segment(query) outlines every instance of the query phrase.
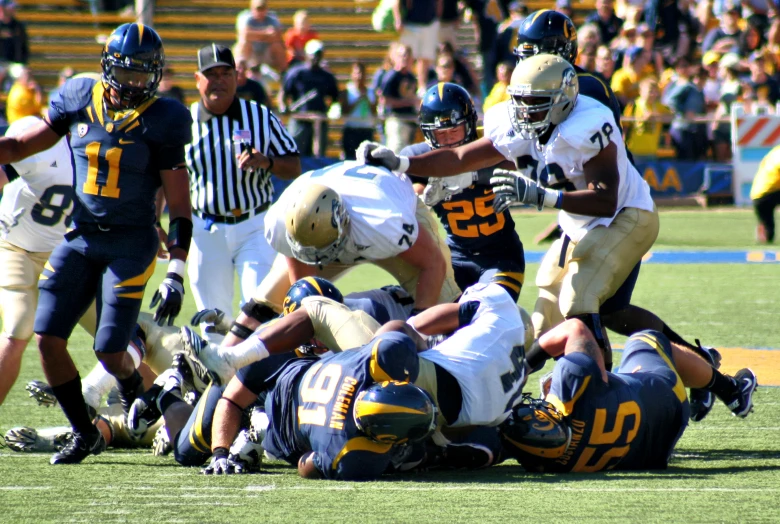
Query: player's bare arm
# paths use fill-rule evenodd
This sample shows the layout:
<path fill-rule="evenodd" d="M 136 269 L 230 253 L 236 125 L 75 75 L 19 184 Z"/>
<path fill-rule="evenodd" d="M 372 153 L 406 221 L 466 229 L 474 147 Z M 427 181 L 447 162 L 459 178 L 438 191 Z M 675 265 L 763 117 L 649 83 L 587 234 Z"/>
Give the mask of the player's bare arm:
<path fill-rule="evenodd" d="M 446 262 L 440 250 L 428 232 L 420 227 L 417 239 L 409 249 L 398 255 L 401 259 L 420 270 L 417 282 L 415 307 L 421 309 L 430 307 L 436 304 L 445 278 L 446 270 Z"/>
<path fill-rule="evenodd" d="M 561 208 L 565 211 L 576 214 L 597 217 L 610 217 L 615 216 L 618 197 L 619 173 L 617 159 L 617 145 L 611 143 L 583 165 L 584 176 L 588 184 L 588 189 L 573 191 L 564 193 Z"/>
<path fill-rule="evenodd" d="M 452 333 L 460 327 L 459 322 L 459 315 L 460 305 L 456 303 L 449 303 L 434 306 L 420 313 L 407 321 L 418 333 L 429 336 Z"/>
<path fill-rule="evenodd" d="M 555 358 L 574 353 L 584 353 L 591 357 L 598 365 L 602 375 L 602 379 L 607 383 L 607 374 L 602 352 L 589 328 L 580 319 L 570 319 L 544 334 L 536 341 L 529 352 L 529 359 L 536 359 L 530 354 L 539 350 L 547 354 L 547 358 Z"/>
<path fill-rule="evenodd" d="M 214 415 L 214 421 L 212 431 L 212 451 L 221 448 L 229 449 L 239 430 L 242 412 L 257 399 L 257 395 L 244 386 L 238 378 L 234 377 L 229 383 L 217 405 Z"/>
<path fill-rule="evenodd" d="M 56 144 L 61 138 L 45 121 L 41 121 L 17 137 L 0 137 L 0 164 L 4 165 L 13 163 L 50 148 Z"/>
<path fill-rule="evenodd" d="M 171 226 L 169 228 L 169 233 L 173 226 L 174 221 L 182 220 L 189 222 L 191 227 L 191 206 L 189 192 L 189 178 L 187 170 L 182 167 L 178 169 L 161 170 L 160 174 L 162 182 L 163 195 L 168 206 Z M 186 260 L 189 243 L 187 241 L 187 246 L 169 243 L 169 247 L 172 257 L 181 260 Z M 169 242 L 171 242 L 176 239 L 170 239 Z"/>

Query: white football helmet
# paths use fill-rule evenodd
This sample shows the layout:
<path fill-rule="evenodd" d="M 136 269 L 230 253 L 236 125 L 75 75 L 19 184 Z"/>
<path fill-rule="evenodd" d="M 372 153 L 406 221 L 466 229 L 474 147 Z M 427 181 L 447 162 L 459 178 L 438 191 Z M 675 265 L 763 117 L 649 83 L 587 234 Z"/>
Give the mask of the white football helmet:
<path fill-rule="evenodd" d="M 564 121 L 574 108 L 579 90 L 577 75 L 572 65 L 560 57 L 549 54 L 537 54 L 518 63 L 512 75 L 507 91 L 510 96 L 510 120 L 514 130 L 524 139 L 536 139 L 542 135 L 553 125 L 557 125 Z"/>
<path fill-rule="evenodd" d="M 332 262 L 338 258 L 348 238 L 349 216 L 339 194 L 331 188 L 318 184 L 308 184 L 298 195 L 287 212 L 285 221 L 287 241 L 296 259 L 306 264 L 323 266 Z"/>

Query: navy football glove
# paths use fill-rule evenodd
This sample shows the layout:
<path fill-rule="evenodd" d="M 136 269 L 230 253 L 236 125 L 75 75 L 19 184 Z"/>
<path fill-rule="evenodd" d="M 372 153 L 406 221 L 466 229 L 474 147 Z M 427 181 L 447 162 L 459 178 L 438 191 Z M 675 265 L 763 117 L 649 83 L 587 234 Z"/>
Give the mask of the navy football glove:
<path fill-rule="evenodd" d="M 153 318 L 159 326 L 164 326 L 167 318 L 168 326 L 172 325 L 175 318 L 179 313 L 181 309 L 184 295 L 183 281 L 183 277 L 173 272 L 168 272 L 166 276 L 153 296 L 150 307 L 151 308 L 158 306 Z"/>
<path fill-rule="evenodd" d="M 245 472 L 244 464 L 230 456 L 228 450 L 224 448 L 217 448 L 214 452 L 210 463 L 207 467 L 202 469 L 201 473 L 205 475 L 220 475 L 241 474 Z"/>

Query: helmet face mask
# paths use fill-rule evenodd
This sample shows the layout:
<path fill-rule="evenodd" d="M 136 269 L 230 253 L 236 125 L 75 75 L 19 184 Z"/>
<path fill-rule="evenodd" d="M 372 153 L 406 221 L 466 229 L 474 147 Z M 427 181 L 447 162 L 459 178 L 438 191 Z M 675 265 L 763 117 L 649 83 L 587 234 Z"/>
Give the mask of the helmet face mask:
<path fill-rule="evenodd" d="M 476 129 L 477 113 L 470 96 L 464 88 L 454 83 L 440 83 L 429 88 L 422 100 L 420 108 L 420 128 L 427 142 L 433 149 L 446 148 L 453 148 L 477 140 Z M 460 128 L 464 131 L 454 131 Z"/>
<path fill-rule="evenodd" d="M 540 54 L 518 63 L 507 90 L 510 96 L 509 115 L 514 131 L 524 139 L 535 140 L 544 135 L 550 128 L 563 122 L 572 111 L 578 95 L 578 84 L 576 73 L 571 65 L 560 57 L 547 54 Z"/>
<path fill-rule="evenodd" d="M 165 61 L 162 41 L 154 30 L 141 24 L 122 24 L 109 36 L 102 55 L 101 63 L 102 71 L 102 82 L 111 99 L 112 104 L 122 109 L 133 109 L 155 95 L 161 80 Z"/>

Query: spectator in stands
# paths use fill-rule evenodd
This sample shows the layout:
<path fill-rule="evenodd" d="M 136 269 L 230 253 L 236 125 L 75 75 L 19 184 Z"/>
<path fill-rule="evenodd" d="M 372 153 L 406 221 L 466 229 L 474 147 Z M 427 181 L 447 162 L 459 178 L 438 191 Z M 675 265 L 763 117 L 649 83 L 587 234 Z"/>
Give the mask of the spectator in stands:
<path fill-rule="evenodd" d="M 325 117 L 332 103 L 338 100 L 339 96 L 338 84 L 335 76 L 322 67 L 324 52 L 324 44 L 319 40 L 310 40 L 305 47 L 306 61 L 290 69 L 286 74 L 281 93 L 280 109 L 293 114 L 288 126 L 288 130 L 295 140 L 301 155 L 325 157 L 328 140 L 328 123 Z M 294 114 L 303 112 L 323 118 L 315 122 L 311 119 L 296 118 Z M 316 151 L 313 147 L 315 138 L 319 138 Z"/>
<path fill-rule="evenodd" d="M 57 86 L 52 90 L 48 93 L 48 97 L 47 104 L 51 99 L 54 94 L 64 85 L 66 81 L 73 77 L 76 73 L 72 67 L 65 67 L 59 72 Z"/>
<path fill-rule="evenodd" d="M 417 89 L 421 95 L 426 91 L 428 71 L 436 57 L 436 53 L 438 41 L 439 20 L 442 12 L 443 0 L 399 0 L 394 6 L 393 12 L 396 32 L 400 35 L 400 41 L 411 48 L 413 55 L 416 59 L 415 70 L 417 81 Z"/>
<path fill-rule="evenodd" d="M 727 121 L 718 121 L 721 119 L 726 119 L 730 117 L 732 104 L 738 100 L 738 94 L 729 92 L 725 92 L 720 95 L 719 103 L 713 115 L 714 121 L 709 125 L 712 132 L 713 155 L 715 161 L 724 163 L 731 161 L 732 157 L 731 136 L 731 124 Z"/>
<path fill-rule="evenodd" d="M 19 77 L 12 86 L 8 94 L 6 105 L 6 115 L 8 123 L 11 124 L 23 117 L 28 116 L 40 116 L 44 106 L 43 92 L 40 86 L 33 77 L 29 69 L 25 67 L 21 70 Z"/>
<path fill-rule="evenodd" d="M 452 62 L 452 74 L 451 78 L 447 72 L 442 73 L 444 78 L 449 78 L 449 80 L 437 80 L 440 81 L 450 81 L 458 84 L 465 88 L 474 97 L 481 98 L 475 74 L 466 58 L 458 54 L 449 42 L 443 42 L 438 46 L 436 64 Z M 432 71 L 439 78 L 439 70 Z M 428 78 L 433 81 L 433 76 Z M 431 86 L 429 82 L 426 87 Z"/>
<path fill-rule="evenodd" d="M 346 85 L 346 89 L 341 92 L 340 101 L 342 109 L 342 114 L 345 118 L 342 139 L 342 146 L 345 160 L 356 160 L 355 151 L 361 142 L 366 140 L 373 141 L 377 100 L 375 94 L 366 84 L 366 67 L 362 62 L 357 61 L 352 64 L 350 80 Z"/>
<path fill-rule="evenodd" d="M 639 83 L 639 97 L 634 101 L 630 101 L 625 108 L 623 114 L 627 117 L 633 117 L 634 121 L 629 123 L 625 121 L 623 125 L 628 149 L 636 156 L 655 156 L 659 146 L 664 125 L 662 121 L 665 117 L 668 118 L 672 115 L 672 111 L 660 102 L 660 92 L 658 88 L 656 79 L 652 77 L 646 77 Z"/>
<path fill-rule="evenodd" d="M 458 0 L 442 0 L 442 9 L 440 19 L 440 24 L 438 38 L 438 43 L 448 42 L 454 47 L 457 43 L 457 31 L 460 20 L 460 13 L 458 7 Z"/>
<path fill-rule="evenodd" d="M 177 100 L 182 104 L 186 104 L 184 91 L 180 86 L 175 85 L 174 76 L 174 70 L 170 66 L 166 66 L 163 71 L 163 75 L 159 85 L 157 94 L 161 97 Z"/>
<path fill-rule="evenodd" d="M 606 42 L 602 42 L 601 39 L 598 27 L 594 24 L 584 24 L 578 31 L 577 36 L 579 52 L 587 52 L 590 50 L 596 50 L 602 43 L 607 44 Z"/>
<path fill-rule="evenodd" d="M 416 114 L 420 101 L 416 94 L 417 79 L 410 69 L 413 62 L 413 57 L 411 48 L 403 43 L 395 47 L 393 61 L 394 68 L 383 76 L 378 98 L 380 106 L 384 107 L 387 113 L 384 129 L 385 127 L 386 146 L 397 153 L 406 146 L 414 142 L 417 126 L 413 118 Z"/>
<path fill-rule="evenodd" d="M 720 100 L 721 94 L 721 88 L 722 82 L 719 76 L 719 66 L 720 54 L 713 51 L 709 51 L 702 56 L 702 65 L 707 72 L 708 76 L 703 89 L 706 103 L 709 111 L 715 110 Z"/>
<path fill-rule="evenodd" d="M 515 61 L 505 61 L 498 65 L 496 73 L 497 81 L 489 94 L 486 98 L 483 107 L 483 111 L 486 112 L 493 106 L 499 103 L 509 100 L 509 96 L 507 90 L 514 69 Z"/>
<path fill-rule="evenodd" d="M 276 16 L 268 12 L 267 0 L 251 0 L 249 9 L 243 11 L 238 14 L 236 23 L 237 35 L 236 54 L 239 59 L 244 59 L 254 66 L 260 66 L 264 65 L 273 69 L 278 72 L 284 71 L 286 64 L 286 53 L 282 39 L 282 25 Z"/>
<path fill-rule="evenodd" d="M 0 60 L 10 62 L 26 64 L 29 58 L 29 45 L 25 25 L 15 18 L 15 10 L 16 4 L 11 0 L 0 0 Z"/>
<path fill-rule="evenodd" d="M 502 62 L 512 60 L 517 60 L 514 54 L 514 50 L 517 44 L 517 38 L 518 30 L 528 14 L 528 9 L 521 1 L 515 1 L 509 4 L 509 17 L 502 22 L 498 27 L 495 43 L 495 50 L 493 58 L 485 67 L 491 67 L 494 69 Z"/>
<path fill-rule="evenodd" d="M 780 99 L 780 86 L 775 78 L 771 77 L 766 71 L 767 63 L 764 52 L 755 52 L 749 56 L 749 62 L 750 76 L 748 82 L 754 93 L 756 102 L 773 108 Z"/>
<path fill-rule="evenodd" d="M 293 27 L 287 30 L 284 35 L 284 41 L 287 51 L 287 58 L 288 66 L 292 66 L 305 60 L 305 54 L 304 47 L 309 40 L 319 39 L 318 33 L 311 29 L 307 11 L 305 10 L 297 10 L 293 17 Z"/>
<path fill-rule="evenodd" d="M 236 63 L 237 81 L 237 89 L 236 94 L 239 98 L 247 100 L 252 100 L 261 105 L 271 107 L 269 98 L 263 85 L 258 81 L 249 77 L 250 69 L 246 60 L 241 59 Z"/>
<path fill-rule="evenodd" d="M 596 11 L 586 18 L 586 22 L 595 24 L 598 27 L 601 43 L 609 44 L 619 33 L 623 22 L 614 12 L 614 0 L 596 0 Z"/>
<path fill-rule="evenodd" d="M 613 74 L 610 85 L 622 107 L 626 107 L 628 103 L 636 98 L 639 94 L 638 83 L 646 76 L 645 67 L 647 62 L 643 48 L 637 47 L 631 47 L 626 52 L 622 67 Z"/>
<path fill-rule="evenodd" d="M 706 74 L 698 64 L 691 65 L 687 60 L 681 58 L 676 65 L 677 78 L 673 85 L 669 85 L 668 94 L 663 102 L 674 111 L 674 118 L 671 127 L 670 135 L 679 160 L 699 160 L 705 158 L 707 149 L 707 137 L 706 124 L 694 121 L 695 118 L 706 115 L 706 103 L 702 89 L 706 80 Z"/>
<path fill-rule="evenodd" d="M 756 52 L 763 48 L 766 42 L 765 36 L 761 28 L 754 23 L 748 20 L 744 31 L 742 31 L 738 39 L 738 48 L 739 55 L 743 58 L 748 58 L 751 54 Z"/>
<path fill-rule="evenodd" d="M 761 163 L 752 184 L 750 195 L 759 222 L 756 231 L 756 238 L 759 243 L 773 243 L 775 236 L 775 227 L 774 212 L 776 207 L 780 206 L 780 146 L 775 146 L 766 156 Z"/>
<path fill-rule="evenodd" d="M 463 0 L 465 5 L 471 10 L 475 37 L 479 45 L 479 50 L 483 66 L 481 88 L 482 94 L 487 95 L 495 83 L 495 69 L 498 63 L 495 51 L 498 25 L 505 17 L 502 13 L 497 0 Z"/>
<path fill-rule="evenodd" d="M 578 66 L 585 70 L 589 72 L 594 72 L 596 67 L 596 52 L 589 49 L 588 51 L 578 54 L 576 61 Z"/>
<path fill-rule="evenodd" d="M 555 10 L 565 15 L 571 19 L 575 18 L 574 17 L 574 10 L 572 6 L 571 0 L 556 0 Z"/>
<path fill-rule="evenodd" d="M 394 69 L 394 57 L 396 52 L 396 48 L 401 44 L 398 42 L 391 42 L 380 66 L 375 72 L 372 78 L 370 89 L 371 89 L 378 101 L 383 80 L 385 75 Z M 379 105 L 377 111 L 380 115 L 384 114 L 384 108 Z"/>
<path fill-rule="evenodd" d="M 615 71 L 616 64 L 611 50 L 606 45 L 600 45 L 597 49 L 596 55 L 595 70 L 608 84 L 610 84 Z"/>
<path fill-rule="evenodd" d="M 720 53 L 737 52 L 739 48 L 739 42 L 741 31 L 739 27 L 740 15 L 740 8 L 737 6 L 733 6 L 719 16 L 719 26 L 710 30 L 706 35 L 702 43 L 702 51 L 705 52 L 712 50 Z"/>

